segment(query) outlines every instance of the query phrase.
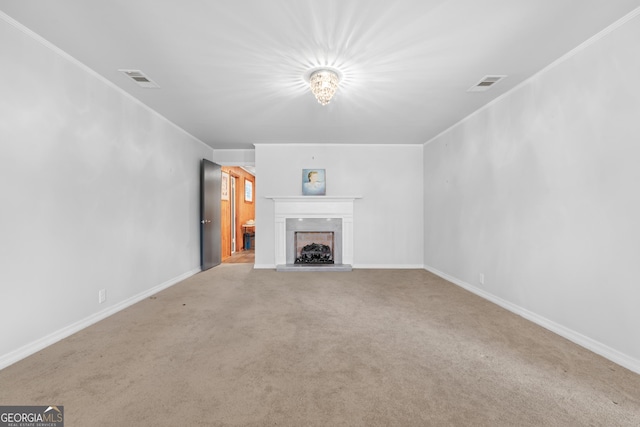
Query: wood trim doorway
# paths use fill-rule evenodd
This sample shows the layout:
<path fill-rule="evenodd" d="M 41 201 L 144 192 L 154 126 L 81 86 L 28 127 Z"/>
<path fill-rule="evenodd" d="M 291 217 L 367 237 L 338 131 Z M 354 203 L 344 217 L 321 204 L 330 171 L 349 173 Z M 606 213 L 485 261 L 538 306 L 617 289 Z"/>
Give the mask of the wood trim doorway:
<path fill-rule="evenodd" d="M 245 248 L 245 242 L 242 225 L 255 218 L 255 204 L 254 206 L 256 180 L 255 176 L 240 167 L 228 166 L 222 166 L 222 172 L 228 174 L 229 178 L 229 189 L 231 189 L 231 182 L 235 179 L 235 218 L 232 218 L 232 194 L 230 190 L 228 200 L 221 200 L 221 248 L 222 262 L 227 262 L 228 258 L 234 258 L 228 262 L 242 262 L 253 263 L 255 243 L 254 237 L 251 243 L 253 243 L 249 249 Z M 250 181 L 253 183 L 252 188 L 253 193 L 250 201 L 245 200 L 244 190 L 246 181 Z M 236 249 L 234 253 L 232 250 L 232 221 L 235 221 L 235 233 Z"/>

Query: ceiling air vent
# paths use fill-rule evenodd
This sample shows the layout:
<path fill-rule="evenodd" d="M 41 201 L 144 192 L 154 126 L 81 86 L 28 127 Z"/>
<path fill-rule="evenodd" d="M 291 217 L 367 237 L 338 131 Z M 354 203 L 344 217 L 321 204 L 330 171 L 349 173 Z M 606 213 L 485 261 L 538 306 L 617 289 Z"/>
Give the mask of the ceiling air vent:
<path fill-rule="evenodd" d="M 482 79 L 476 84 L 467 90 L 467 92 L 483 92 L 488 90 L 496 84 L 501 80 L 508 76 L 505 75 L 493 75 L 489 76 L 486 76 Z"/>
<path fill-rule="evenodd" d="M 123 73 L 141 87 L 146 88 L 159 88 L 159 86 L 153 81 L 147 77 L 144 73 L 139 70 L 133 70 L 121 69 L 117 70 Z"/>

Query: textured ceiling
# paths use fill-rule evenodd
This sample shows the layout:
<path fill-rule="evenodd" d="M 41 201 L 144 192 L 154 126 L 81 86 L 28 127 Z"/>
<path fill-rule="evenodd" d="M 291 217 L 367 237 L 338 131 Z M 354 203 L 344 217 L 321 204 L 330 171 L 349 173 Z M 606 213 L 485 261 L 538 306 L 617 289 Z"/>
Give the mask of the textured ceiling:
<path fill-rule="evenodd" d="M 64 0 L 46 1 L 0 0 L 0 10 L 91 68 L 213 148 L 252 148 L 254 143 L 364 143 L 413 144 L 424 143 L 501 94 L 509 90 L 640 5 L 640 0 L 218 0 L 110 0 L 106 1 Z M 310 68 L 326 65 L 338 68 L 345 75 L 337 96 L 324 108 L 311 96 L 303 77 Z M 117 69 L 140 69 L 159 85 L 160 89 L 140 89 Z M 487 74 L 509 75 L 484 94 L 465 92 Z"/>

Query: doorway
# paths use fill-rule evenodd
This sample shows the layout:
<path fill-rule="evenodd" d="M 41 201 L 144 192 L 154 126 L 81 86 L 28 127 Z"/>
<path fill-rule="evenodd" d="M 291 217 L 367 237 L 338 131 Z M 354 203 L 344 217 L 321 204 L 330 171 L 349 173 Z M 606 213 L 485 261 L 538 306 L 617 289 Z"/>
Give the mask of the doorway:
<path fill-rule="evenodd" d="M 254 203 L 255 195 L 255 174 L 247 168 L 236 166 L 222 166 L 222 182 L 228 182 L 228 191 L 225 191 L 223 183 L 223 196 L 221 202 L 221 226 L 222 232 L 221 241 L 222 263 L 254 263 L 255 243 L 255 207 Z"/>

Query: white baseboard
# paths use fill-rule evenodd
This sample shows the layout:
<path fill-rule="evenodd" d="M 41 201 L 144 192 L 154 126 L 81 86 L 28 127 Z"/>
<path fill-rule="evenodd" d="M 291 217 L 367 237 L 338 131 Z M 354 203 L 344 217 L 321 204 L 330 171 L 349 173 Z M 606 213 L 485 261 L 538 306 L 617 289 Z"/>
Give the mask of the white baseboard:
<path fill-rule="evenodd" d="M 420 269 L 420 270 L 424 269 L 424 264 L 354 264 L 353 267 L 355 269 Z"/>
<path fill-rule="evenodd" d="M 120 302 L 112 306 L 106 308 L 68 326 L 56 331 L 0 357 L 0 370 L 5 368 L 77 332 L 126 308 L 182 281 L 195 274 L 199 273 L 201 269 L 197 268 L 167 281 Z"/>
<path fill-rule="evenodd" d="M 276 269 L 276 265 L 274 264 L 254 264 L 254 269 L 271 269 L 275 270 Z"/>
<path fill-rule="evenodd" d="M 636 373 L 640 374 L 640 360 L 634 358 L 595 340 L 528 310 L 467 283 L 431 267 L 425 265 L 424 269 L 473 293 L 504 308 L 509 311 L 522 317 L 571 341 L 607 359 Z"/>

